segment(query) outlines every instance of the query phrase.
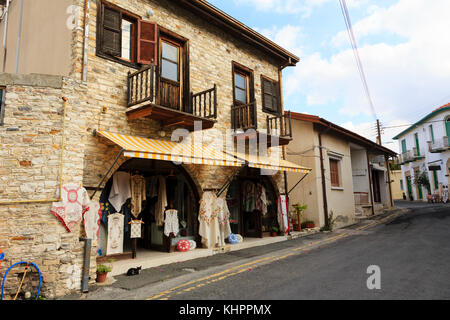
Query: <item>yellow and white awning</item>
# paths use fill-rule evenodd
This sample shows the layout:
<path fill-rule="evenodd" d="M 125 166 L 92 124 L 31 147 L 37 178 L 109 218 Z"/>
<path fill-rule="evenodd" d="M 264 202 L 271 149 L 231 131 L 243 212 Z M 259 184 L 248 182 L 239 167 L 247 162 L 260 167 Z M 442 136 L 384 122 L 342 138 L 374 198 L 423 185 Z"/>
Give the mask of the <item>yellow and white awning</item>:
<path fill-rule="evenodd" d="M 196 145 L 151 139 L 101 131 L 96 132 L 124 149 L 124 157 L 171 161 L 179 163 L 192 164 L 198 164 L 218 166 L 230 166 L 239 167 L 245 164 L 243 160 L 235 158 L 222 152 L 205 145 Z"/>
<path fill-rule="evenodd" d="M 249 167 L 270 170 L 289 172 L 304 173 L 311 173 L 312 169 L 301 166 L 281 158 L 281 154 L 273 154 L 272 157 L 270 156 L 255 155 L 238 153 L 237 151 L 232 154 L 238 159 L 245 160 L 248 164 Z"/>

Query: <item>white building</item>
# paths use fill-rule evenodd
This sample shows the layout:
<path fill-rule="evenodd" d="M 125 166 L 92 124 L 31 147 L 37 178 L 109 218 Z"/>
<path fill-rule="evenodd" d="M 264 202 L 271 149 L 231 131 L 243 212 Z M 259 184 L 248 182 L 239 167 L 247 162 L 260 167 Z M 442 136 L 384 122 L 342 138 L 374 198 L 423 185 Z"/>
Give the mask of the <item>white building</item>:
<path fill-rule="evenodd" d="M 399 141 L 399 147 L 401 154 L 399 158 L 399 162 L 402 166 L 402 178 L 405 183 L 405 191 L 407 199 L 427 201 L 427 196 L 429 193 L 442 195 L 444 187 L 448 187 L 450 183 L 450 148 L 449 144 L 450 128 L 450 103 L 435 110 L 422 119 L 399 134 L 394 139 Z M 427 176 L 430 184 L 430 191 L 426 186 L 415 183 L 416 178 L 423 174 Z"/>

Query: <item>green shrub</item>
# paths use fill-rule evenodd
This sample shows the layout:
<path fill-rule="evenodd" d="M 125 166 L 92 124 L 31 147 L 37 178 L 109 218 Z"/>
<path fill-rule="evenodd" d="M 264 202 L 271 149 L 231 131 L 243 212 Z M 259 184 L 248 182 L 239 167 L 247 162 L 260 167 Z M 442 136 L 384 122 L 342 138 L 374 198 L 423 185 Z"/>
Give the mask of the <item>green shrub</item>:
<path fill-rule="evenodd" d="M 102 264 L 98 265 L 97 266 L 97 272 L 102 272 L 100 273 L 107 272 L 111 272 L 112 268 L 111 266 L 101 265 Z"/>

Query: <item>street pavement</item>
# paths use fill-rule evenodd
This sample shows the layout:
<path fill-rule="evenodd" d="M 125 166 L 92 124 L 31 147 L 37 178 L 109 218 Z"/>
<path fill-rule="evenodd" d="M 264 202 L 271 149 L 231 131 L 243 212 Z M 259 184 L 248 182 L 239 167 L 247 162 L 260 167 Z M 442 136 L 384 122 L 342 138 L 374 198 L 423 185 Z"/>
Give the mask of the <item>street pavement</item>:
<path fill-rule="evenodd" d="M 450 205 L 416 203 L 400 201 L 395 204 L 401 210 L 362 221 L 358 224 L 329 233 L 320 233 L 297 239 L 175 264 L 144 270 L 136 277 L 119 276 L 111 286 L 91 286 L 88 294 L 67 296 L 62 299 L 140 300 L 150 299 L 163 300 L 258 300 L 339 299 L 359 300 L 364 299 L 450 299 Z M 369 290 L 368 282 L 376 287 Z"/>

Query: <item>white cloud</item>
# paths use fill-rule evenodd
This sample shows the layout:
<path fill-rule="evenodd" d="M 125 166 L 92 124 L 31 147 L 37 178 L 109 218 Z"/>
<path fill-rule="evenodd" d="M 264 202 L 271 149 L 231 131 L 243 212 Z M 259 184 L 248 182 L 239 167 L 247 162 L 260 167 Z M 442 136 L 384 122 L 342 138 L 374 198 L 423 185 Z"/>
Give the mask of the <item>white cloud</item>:
<path fill-rule="evenodd" d="M 257 31 L 263 35 L 276 43 L 282 47 L 288 50 L 297 55 L 302 55 L 302 48 L 299 46 L 304 35 L 302 32 L 302 28 L 298 26 L 286 25 L 280 28 L 276 26 L 260 30 L 257 28 L 253 28 Z"/>
<path fill-rule="evenodd" d="M 356 37 L 360 40 L 371 40 L 371 36 L 382 36 L 388 34 L 402 36 L 401 43 L 394 44 L 382 43 L 360 45 L 359 52 L 378 117 L 389 123 L 400 119 L 405 122 L 413 122 L 438 106 L 433 104 L 449 94 L 450 72 L 450 60 L 448 56 L 450 45 L 447 34 L 450 29 L 450 20 L 447 15 L 450 10 L 450 0 L 401 0 L 387 9 L 371 7 L 371 14 L 354 24 Z M 287 98 L 298 91 L 306 95 L 308 104 L 317 106 L 330 104 L 337 101 L 343 102 L 339 112 L 348 116 L 350 121 L 353 116 L 364 114 L 370 115 L 370 109 L 357 71 L 353 53 L 350 49 L 346 31 L 341 31 L 333 39 L 333 43 L 340 46 L 346 41 L 346 48 L 326 59 L 319 53 L 302 56 L 302 60 L 292 73 L 284 78 Z"/>
<path fill-rule="evenodd" d="M 310 16 L 315 8 L 324 5 L 324 4 L 336 1 L 337 0 L 233 0 L 238 5 L 248 5 L 253 6 L 256 10 L 263 11 L 273 11 L 277 13 L 284 14 L 301 14 L 302 18 L 305 18 Z M 361 6 L 361 4 L 367 3 L 370 0 L 347 0 L 347 5 L 349 8 L 353 8 Z"/>

